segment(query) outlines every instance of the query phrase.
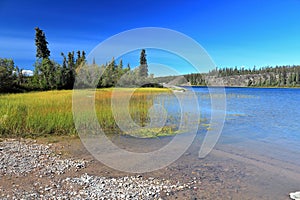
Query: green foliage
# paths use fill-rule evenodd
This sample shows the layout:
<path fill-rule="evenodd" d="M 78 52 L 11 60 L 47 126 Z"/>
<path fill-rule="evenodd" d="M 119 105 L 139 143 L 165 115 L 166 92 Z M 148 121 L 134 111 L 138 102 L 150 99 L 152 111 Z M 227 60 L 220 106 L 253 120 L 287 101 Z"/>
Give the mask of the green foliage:
<path fill-rule="evenodd" d="M 12 59 L 8 59 L 4 58 L 5 59 L 0 58 L 0 93 L 9 92 L 13 92 L 17 91 L 18 84 L 21 82 L 22 76 L 20 71 L 16 66 L 15 68 L 14 62 Z"/>
<path fill-rule="evenodd" d="M 205 80 L 204 76 L 200 74 L 194 74 L 196 73 L 192 74 L 184 75 L 184 78 L 189 82 L 190 82 L 191 85 L 205 85 Z"/>
<path fill-rule="evenodd" d="M 47 46 L 48 44 L 47 40 L 46 39 L 45 33 L 38 27 L 36 27 L 35 30 L 36 31 L 35 38 L 35 44 L 37 48 L 36 55 L 36 57 L 40 59 L 44 59 L 49 58 L 50 54 L 50 52 Z"/>
<path fill-rule="evenodd" d="M 143 77 L 144 78 L 148 77 L 148 67 L 146 57 L 146 53 L 145 49 L 142 49 L 140 56 L 140 65 L 138 69 L 138 73 L 139 77 Z"/>
<path fill-rule="evenodd" d="M 117 66 L 116 66 L 114 58 L 112 58 L 112 61 L 106 66 L 104 71 L 102 75 L 102 81 L 100 85 L 102 86 L 100 87 L 113 87 L 115 84 L 117 80 L 117 72 L 116 70 Z"/>
<path fill-rule="evenodd" d="M 86 64 L 82 65 L 80 65 L 76 70 L 77 77 L 78 77 L 76 82 L 75 84 L 76 88 L 94 88 L 98 86 L 99 82 L 99 78 L 102 73 L 103 75 L 104 69 L 104 67 L 99 67 L 98 65 L 94 64 L 93 64 L 90 66 Z"/>
<path fill-rule="evenodd" d="M 42 90 L 57 89 L 59 84 L 61 83 L 61 79 L 62 78 L 58 77 L 61 73 L 60 65 L 52 61 L 48 58 L 46 58 L 41 61 L 42 62 L 37 61 L 35 65 L 34 78 L 34 84 L 37 84 L 36 87 Z"/>
<path fill-rule="evenodd" d="M 126 68 L 123 68 L 123 62 L 121 59 L 118 65 L 113 58 L 109 64 L 103 65 L 100 68 L 96 63 L 94 58 L 92 65 L 88 65 L 86 61 L 86 53 L 83 51 L 76 51 L 76 59 L 73 51 L 66 54 L 62 53 L 63 61 L 61 65 L 50 59 L 50 51 L 48 48 L 48 44 L 44 31 L 37 27 L 35 29 L 35 36 L 36 54 L 37 60 L 35 64 L 34 74 L 33 77 L 24 77 L 22 74 L 22 70 L 14 67 L 14 65 L 8 62 L 4 65 L 0 65 L 0 77 L 1 79 L 0 92 L 7 92 L 7 88 L 12 88 L 13 85 L 17 85 L 20 88 L 24 88 L 24 90 L 42 90 L 65 89 L 73 89 L 76 75 L 77 76 L 81 77 L 81 82 L 76 83 L 78 87 L 85 88 L 94 86 L 101 87 L 110 87 L 117 86 L 119 81 L 123 87 L 131 87 L 147 85 L 148 86 L 156 84 L 153 77 L 148 77 L 148 69 L 146 57 L 146 51 L 143 49 L 140 56 L 140 66 L 133 70 L 130 69 L 129 63 Z M 100 80 L 96 79 L 100 76 Z"/>
<path fill-rule="evenodd" d="M 140 59 L 140 65 L 147 65 L 146 54 L 146 53 L 145 49 L 143 49 L 141 50 Z"/>

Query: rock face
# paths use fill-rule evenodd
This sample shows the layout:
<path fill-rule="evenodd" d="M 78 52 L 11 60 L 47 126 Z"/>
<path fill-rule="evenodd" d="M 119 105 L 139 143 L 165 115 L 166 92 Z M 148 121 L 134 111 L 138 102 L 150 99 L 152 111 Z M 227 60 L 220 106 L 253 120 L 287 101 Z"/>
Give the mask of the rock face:
<path fill-rule="evenodd" d="M 268 76 L 264 76 L 255 74 L 251 75 L 237 75 L 225 77 L 221 77 L 209 76 L 206 77 L 206 81 L 209 85 L 216 86 L 221 86 L 240 87 L 257 86 L 261 85 L 259 84 L 265 82 L 270 79 L 269 78 Z"/>
<path fill-rule="evenodd" d="M 223 77 L 211 76 L 204 76 L 205 78 L 205 82 L 209 84 L 207 85 L 214 86 L 219 86 L 240 87 L 249 87 L 266 86 L 284 86 L 283 83 L 279 84 L 280 80 L 281 79 L 279 75 L 274 73 L 265 73 L 263 74 L 257 74 L 237 75 L 227 76 Z M 292 75 L 292 74 L 287 72 L 286 77 L 287 81 Z M 287 85 L 290 86 L 294 86 L 292 85 Z"/>
<path fill-rule="evenodd" d="M 249 83 L 251 80 L 255 82 L 255 78 L 254 76 L 242 75 L 241 76 L 237 75 L 236 76 L 224 77 L 207 76 L 206 78 L 206 82 L 211 86 L 224 86 L 247 87 Z"/>

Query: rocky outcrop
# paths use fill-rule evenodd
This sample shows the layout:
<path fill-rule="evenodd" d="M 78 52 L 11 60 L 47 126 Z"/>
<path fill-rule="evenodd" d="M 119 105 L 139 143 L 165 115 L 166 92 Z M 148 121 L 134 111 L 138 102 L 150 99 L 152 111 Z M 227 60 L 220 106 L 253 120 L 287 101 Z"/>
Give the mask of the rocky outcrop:
<path fill-rule="evenodd" d="M 263 74 L 257 74 L 237 75 L 223 77 L 209 76 L 205 76 L 205 81 L 207 85 L 214 86 L 219 86 L 240 87 L 245 87 L 266 86 L 281 86 L 282 82 L 280 85 L 281 78 L 277 74 L 271 73 L 267 73 Z M 289 76 L 291 76 L 291 74 L 287 74 L 287 78 L 285 79 L 289 79 Z"/>

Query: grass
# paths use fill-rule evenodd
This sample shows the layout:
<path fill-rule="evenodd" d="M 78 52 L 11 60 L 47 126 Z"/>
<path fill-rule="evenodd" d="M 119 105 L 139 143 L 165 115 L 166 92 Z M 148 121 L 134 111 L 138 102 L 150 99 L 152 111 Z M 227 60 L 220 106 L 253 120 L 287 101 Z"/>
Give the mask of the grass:
<path fill-rule="evenodd" d="M 0 135 L 3 137 L 36 137 L 48 135 L 73 135 L 77 133 L 74 124 L 72 110 L 72 90 L 64 90 L 59 91 L 36 92 L 21 94 L 12 94 L 0 95 Z M 155 88 L 143 88 L 133 91 L 133 89 L 118 89 L 118 93 L 114 93 L 116 98 L 120 99 L 133 92 L 131 97 L 129 103 L 129 111 L 130 115 L 139 126 L 145 126 L 149 121 L 148 110 L 153 104 L 153 100 L 155 96 L 163 92 L 171 92 L 167 89 Z M 111 108 L 113 89 L 98 89 L 95 94 L 95 106 L 99 124 L 104 130 L 109 132 L 120 133 Z M 160 131 L 160 135 L 165 135 L 174 133 L 173 128 L 169 127 L 163 127 Z M 124 111 L 126 111 L 124 106 L 119 109 Z M 145 131 L 146 138 L 149 132 Z"/>
<path fill-rule="evenodd" d="M 72 113 L 72 91 L 51 91 L 47 92 L 39 92 L 20 94 L 16 94 L 0 95 L 0 134 L 3 136 L 30 136 L 34 137 L 47 134 L 74 134 L 75 132 Z"/>

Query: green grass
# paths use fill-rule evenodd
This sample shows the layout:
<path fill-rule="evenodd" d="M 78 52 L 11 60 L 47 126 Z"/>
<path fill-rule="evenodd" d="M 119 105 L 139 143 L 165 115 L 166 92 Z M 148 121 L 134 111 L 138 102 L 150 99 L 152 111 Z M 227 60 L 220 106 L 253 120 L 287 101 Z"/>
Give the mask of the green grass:
<path fill-rule="evenodd" d="M 5 137 L 37 137 L 47 135 L 72 135 L 76 134 L 76 131 L 73 120 L 72 107 L 72 90 L 64 90 L 60 91 L 34 92 L 33 93 L 0 95 L 0 136 Z M 153 98 L 158 94 L 171 91 L 166 89 L 150 88 L 142 88 L 134 91 L 129 103 L 130 116 L 134 119 L 135 122 L 141 126 L 145 126 L 148 122 L 148 110 L 153 104 Z M 120 132 L 114 118 L 111 108 L 112 89 L 98 89 L 95 94 L 95 105 L 98 121 L 103 130 L 110 132 L 118 133 Z M 122 99 L 123 95 L 127 95 L 132 92 L 133 89 L 119 89 L 115 97 Z M 171 134 L 173 129 L 164 126 L 160 135 Z"/>

